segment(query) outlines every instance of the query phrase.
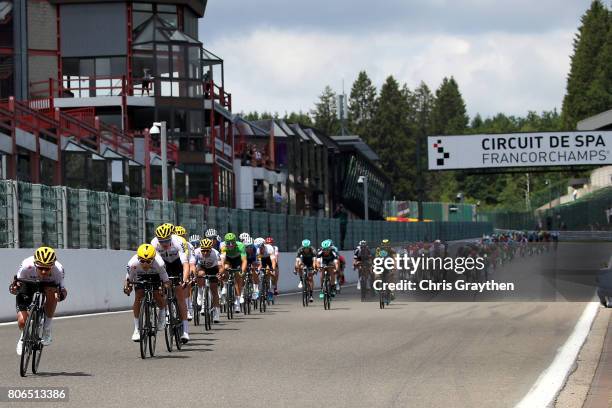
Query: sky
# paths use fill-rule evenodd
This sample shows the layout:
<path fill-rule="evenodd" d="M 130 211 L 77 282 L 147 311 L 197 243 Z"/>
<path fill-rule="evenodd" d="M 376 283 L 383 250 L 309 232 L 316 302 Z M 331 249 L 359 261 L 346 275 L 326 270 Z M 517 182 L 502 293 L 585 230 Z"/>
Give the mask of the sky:
<path fill-rule="evenodd" d="M 458 83 L 471 118 L 479 112 L 484 118 L 501 112 L 510 115 L 524 116 L 527 112 L 560 109 L 565 89 L 573 42 L 581 17 L 590 5 L 590 0 L 377 0 L 209 0 L 205 17 L 200 21 L 199 36 L 205 48 L 224 58 L 226 90 L 232 94 L 233 112 L 267 111 L 272 112 L 310 111 L 327 84 L 337 92 L 342 92 L 343 81 L 347 95 L 359 71 L 365 70 L 378 89 L 390 74 L 413 90 L 423 80 L 434 92 L 445 76 L 454 76 Z"/>

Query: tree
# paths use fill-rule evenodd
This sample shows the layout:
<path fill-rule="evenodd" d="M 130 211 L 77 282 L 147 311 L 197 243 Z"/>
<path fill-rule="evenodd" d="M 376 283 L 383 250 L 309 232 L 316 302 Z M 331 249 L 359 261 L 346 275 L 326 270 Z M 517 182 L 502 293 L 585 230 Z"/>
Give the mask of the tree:
<path fill-rule="evenodd" d="M 340 124 L 337 118 L 336 95 L 330 86 L 326 86 L 319 98 L 319 102 L 315 103 L 315 109 L 311 112 L 314 119 L 314 123 L 315 127 L 323 132 L 327 135 L 335 135 L 340 133 Z"/>
<path fill-rule="evenodd" d="M 431 129 L 431 135 L 464 134 L 468 127 L 469 119 L 466 112 L 466 107 L 461 94 L 457 83 L 452 76 L 449 78 L 445 77 L 440 86 L 436 91 L 435 98 L 435 102 L 432 110 Z M 462 184 L 465 179 L 465 174 L 462 172 L 452 172 L 448 171 L 435 173 L 431 175 L 429 180 L 430 194 L 434 199 L 443 200 L 454 199 L 457 193 L 464 187 Z"/>
<path fill-rule="evenodd" d="M 309 114 L 301 111 L 297 112 L 299 113 L 293 112 L 289 114 L 286 113 L 283 119 L 284 120 L 289 123 L 302 125 L 305 126 L 313 126 L 313 122 Z"/>
<path fill-rule="evenodd" d="M 399 83 L 390 75 L 383 85 L 376 103 L 376 107 L 372 121 L 372 129 L 369 144 L 379 156 L 382 169 L 392 181 L 392 188 L 398 199 L 413 199 L 416 192 L 414 181 L 416 174 L 416 170 L 413 164 L 414 152 L 414 139 L 409 137 L 410 129 L 407 121 L 409 108 L 405 94 L 400 88 Z"/>
<path fill-rule="evenodd" d="M 609 40 L 609 33 L 611 22 L 610 13 L 600 0 L 594 0 L 589 8 L 581 19 L 581 24 L 574 40 L 570 69 L 567 81 L 566 92 L 563 102 L 562 111 L 563 123 L 566 129 L 575 129 L 577 122 L 589 116 L 610 108 L 610 95 L 604 95 L 606 83 L 610 84 L 609 71 L 610 59 L 603 60 L 605 52 L 609 53 L 609 44 L 608 51 L 604 50 L 604 46 Z M 608 72 L 608 78 L 604 77 Z"/>
<path fill-rule="evenodd" d="M 428 196 L 425 185 L 435 181 L 437 175 L 430 173 L 426 173 L 427 163 L 427 136 L 431 134 L 432 126 L 432 112 L 435 102 L 435 98 L 427 85 L 423 82 L 412 92 L 406 94 L 410 106 L 409 113 L 409 124 L 415 139 L 415 162 L 417 178 L 416 183 L 417 198 L 422 191 L 421 199 L 425 200 Z"/>
<path fill-rule="evenodd" d="M 457 83 L 451 75 L 450 79 L 445 77 L 440 86 L 436 91 L 436 102 L 434 106 L 432 114 L 433 126 L 433 132 L 440 135 L 459 134 L 463 134 L 466 130 L 468 125 L 469 119 L 466 112 L 466 107 L 461 94 Z"/>
<path fill-rule="evenodd" d="M 608 12 L 608 26 L 607 37 L 598 56 L 597 65 L 593 81 L 590 86 L 587 92 L 587 97 L 591 104 L 592 115 L 612 108 L 612 10 Z"/>
<path fill-rule="evenodd" d="M 352 86 L 349 99 L 348 118 L 348 127 L 350 132 L 360 136 L 368 143 L 370 129 L 376 106 L 376 88 L 365 71 L 361 71 Z"/>

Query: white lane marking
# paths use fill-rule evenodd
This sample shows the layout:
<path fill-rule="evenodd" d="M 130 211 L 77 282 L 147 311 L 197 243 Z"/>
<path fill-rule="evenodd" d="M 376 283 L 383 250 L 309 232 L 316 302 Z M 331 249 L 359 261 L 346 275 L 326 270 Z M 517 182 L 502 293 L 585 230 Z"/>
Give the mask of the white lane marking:
<path fill-rule="evenodd" d="M 583 344 L 588 336 L 591 326 L 599 308 L 599 302 L 590 302 L 585 308 L 572 333 L 568 338 L 563 346 L 557 350 L 557 353 L 551 365 L 540 375 L 530 390 L 525 396 L 514 408 L 548 407 L 553 401 L 564 384 Z"/>
<path fill-rule="evenodd" d="M 74 315 L 55 317 L 54 320 L 60 320 L 76 318 L 98 316 L 125 313 L 133 311 L 130 309 L 128 310 L 119 311 L 105 312 L 96 313 L 84 314 Z M 0 326 L 6 326 L 15 325 L 16 321 L 14 322 L 10 322 L 0 323 Z"/>

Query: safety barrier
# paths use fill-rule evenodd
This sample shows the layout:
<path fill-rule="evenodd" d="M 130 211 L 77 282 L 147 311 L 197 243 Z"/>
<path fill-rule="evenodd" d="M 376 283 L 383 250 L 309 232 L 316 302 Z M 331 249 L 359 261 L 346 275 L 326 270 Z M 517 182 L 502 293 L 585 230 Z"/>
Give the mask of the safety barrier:
<path fill-rule="evenodd" d="M 190 234 L 203 234 L 206 229 L 214 228 L 221 234 L 230 231 L 237 233 L 247 231 L 254 237 L 274 236 L 281 251 L 295 251 L 305 237 L 315 244 L 330 238 L 343 249 L 353 249 L 362 238 L 372 243 L 379 242 L 384 238 L 397 242 L 441 239 L 445 241 L 479 236 L 491 232 L 492 224 L 485 222 L 448 222 L 404 223 L 377 221 L 349 220 L 344 226 L 339 219 L 299 216 L 171 202 L 131 197 L 102 192 L 58 186 L 48 186 L 8 180 L 0 180 L 0 247 L 34 247 L 44 244 L 59 248 L 118 249 L 134 249 L 141 243 L 150 240 L 156 227 L 163 222 L 170 222 L 184 226 Z"/>
<path fill-rule="evenodd" d="M 127 263 L 134 253 L 133 251 L 121 251 L 86 249 L 59 249 L 57 253 L 58 260 L 65 268 L 65 285 L 68 291 L 68 296 L 65 302 L 60 303 L 57 310 L 58 315 L 80 314 L 130 309 L 134 298 L 133 294 L 129 297 L 123 293 L 122 287 L 125 276 Z M 7 288 L 23 259 L 32 255 L 35 249 L 0 249 L 0 255 L 4 266 L 0 272 L 0 284 L 3 288 Z M 283 293 L 296 292 L 298 281 L 293 273 L 295 260 L 295 253 L 281 253 L 279 267 L 281 274 L 279 281 L 279 290 Z M 5 293 L 0 298 L 0 321 L 10 321 L 15 319 L 15 297 Z M 346 258 L 345 278 L 347 283 L 353 283 L 357 281 L 357 275 L 352 266 L 352 251 L 345 251 L 340 253 Z M 126 317 L 126 322 L 132 321 Z M 318 277 L 315 282 L 319 281 Z"/>

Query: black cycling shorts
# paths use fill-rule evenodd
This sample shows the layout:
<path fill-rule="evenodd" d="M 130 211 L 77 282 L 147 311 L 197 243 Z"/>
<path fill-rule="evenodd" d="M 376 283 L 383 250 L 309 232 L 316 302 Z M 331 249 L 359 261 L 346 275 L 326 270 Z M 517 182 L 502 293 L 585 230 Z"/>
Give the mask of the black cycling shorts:
<path fill-rule="evenodd" d="M 218 265 L 210 268 L 203 268 L 205 275 L 209 277 L 209 282 L 212 283 L 217 283 L 218 281 L 217 275 L 219 270 L 219 269 Z"/>
<path fill-rule="evenodd" d="M 226 257 L 225 262 L 227 264 L 229 264 L 231 269 L 241 269 L 242 262 L 242 258 L 239 256 L 237 257 Z"/>
<path fill-rule="evenodd" d="M 270 270 L 272 270 L 272 261 L 270 257 L 265 257 L 261 258 L 261 265 L 262 269 L 265 269 L 267 265 L 268 268 L 269 267 Z"/>
<path fill-rule="evenodd" d="M 164 261 L 166 269 L 166 271 L 169 277 L 182 277 L 183 275 L 183 264 L 181 263 L 180 258 L 177 258 L 176 260 L 170 263 L 166 261 Z"/>
<path fill-rule="evenodd" d="M 37 288 L 36 284 L 29 284 L 26 282 L 21 282 L 18 291 L 16 295 L 16 308 L 17 312 L 22 311 L 27 311 L 31 305 L 34 295 L 36 292 Z M 55 287 L 55 284 L 43 284 L 42 288 L 51 287 Z"/>
<path fill-rule="evenodd" d="M 300 259 L 303 265 L 309 268 L 312 268 L 313 266 L 314 261 L 314 257 L 305 257 Z"/>

